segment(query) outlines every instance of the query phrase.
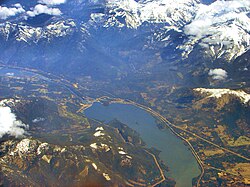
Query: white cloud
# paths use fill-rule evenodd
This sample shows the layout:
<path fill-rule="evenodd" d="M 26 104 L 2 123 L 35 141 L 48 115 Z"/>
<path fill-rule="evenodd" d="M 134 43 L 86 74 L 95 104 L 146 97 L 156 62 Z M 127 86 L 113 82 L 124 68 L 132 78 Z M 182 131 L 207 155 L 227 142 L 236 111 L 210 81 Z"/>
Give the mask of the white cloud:
<path fill-rule="evenodd" d="M 39 118 L 35 118 L 35 119 L 31 121 L 34 123 L 36 123 L 41 122 L 45 120 L 45 118 L 43 118 L 37 117 Z"/>
<path fill-rule="evenodd" d="M 66 3 L 66 0 L 39 0 L 38 2 L 43 4 L 50 5 L 56 5 Z"/>
<path fill-rule="evenodd" d="M 61 11 L 57 8 L 50 8 L 45 5 L 39 4 L 35 6 L 32 11 L 27 11 L 28 16 L 33 17 L 37 15 L 41 14 L 45 13 L 43 14 L 56 15 L 61 15 Z"/>
<path fill-rule="evenodd" d="M 14 7 L 8 8 L 9 7 L 4 7 L 0 6 L 0 19 L 6 19 L 12 16 L 14 16 L 20 13 L 26 12 L 25 11 L 22 6 L 18 3 L 19 4 L 15 4 Z"/>
<path fill-rule="evenodd" d="M 209 73 L 208 74 L 208 75 L 213 76 L 211 77 L 215 80 L 225 80 L 227 77 L 227 72 L 224 70 L 220 68 L 216 69 L 210 69 Z"/>
<path fill-rule="evenodd" d="M 8 107 L 6 107 L 0 106 L 0 138 L 1 138 L 6 134 L 11 135 L 17 137 L 23 136 L 25 133 L 25 128 L 26 130 L 29 126 L 22 123 L 21 121 L 17 120 L 15 114 L 12 113 L 10 108 Z"/>

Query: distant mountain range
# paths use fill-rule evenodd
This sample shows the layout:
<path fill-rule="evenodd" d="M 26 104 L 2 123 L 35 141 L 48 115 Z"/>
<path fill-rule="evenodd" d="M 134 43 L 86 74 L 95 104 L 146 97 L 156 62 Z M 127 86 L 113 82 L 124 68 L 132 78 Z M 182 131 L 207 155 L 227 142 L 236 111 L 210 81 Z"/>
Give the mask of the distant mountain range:
<path fill-rule="evenodd" d="M 5 14 L 0 14 L 0 32 L 2 43 L 0 46 L 1 51 L 7 51 L 7 55 L 5 52 L 1 54 L 3 63 L 11 63 L 16 58 L 7 58 L 10 54 L 9 51 L 14 50 L 13 43 L 18 46 L 28 46 L 35 45 L 37 48 L 46 46 L 58 45 L 56 42 L 60 41 L 60 48 L 70 51 L 64 43 L 71 42 L 71 48 L 74 48 L 74 53 L 78 53 L 80 59 L 83 55 L 85 60 L 89 58 L 91 52 L 96 51 L 103 56 L 108 56 L 109 61 L 123 58 L 117 50 L 117 46 L 120 49 L 143 51 L 152 50 L 156 53 L 159 52 L 164 61 L 172 62 L 175 61 L 207 61 L 210 63 L 218 62 L 220 63 L 229 62 L 233 63 L 236 59 L 246 53 L 249 53 L 250 43 L 250 2 L 243 0 L 221 1 L 184 0 L 179 2 L 172 0 L 116 0 L 96 1 L 92 0 L 86 1 L 75 0 L 73 1 L 65 1 L 54 3 L 43 1 L 39 1 L 35 3 L 26 2 L 26 4 L 7 4 L 2 3 L 1 9 L 5 10 Z M 236 67 L 248 71 L 249 62 L 243 66 Z M 21 51 L 28 47 L 22 47 Z M 21 56 L 18 54 L 15 52 L 16 56 Z"/>

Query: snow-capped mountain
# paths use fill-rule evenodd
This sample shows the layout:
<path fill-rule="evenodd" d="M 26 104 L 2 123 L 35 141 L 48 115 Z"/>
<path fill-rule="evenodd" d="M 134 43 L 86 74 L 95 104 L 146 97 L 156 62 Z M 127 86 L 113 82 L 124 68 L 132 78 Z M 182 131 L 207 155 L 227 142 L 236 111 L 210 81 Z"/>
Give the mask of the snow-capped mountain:
<path fill-rule="evenodd" d="M 8 40 L 10 36 L 14 34 L 16 40 L 18 41 L 22 41 L 28 43 L 32 43 L 32 42 L 36 43 L 42 39 L 44 39 L 48 41 L 54 38 L 55 37 L 63 37 L 68 35 L 74 32 L 75 30 L 76 25 L 74 21 L 70 19 L 66 20 L 63 21 L 63 20 L 51 23 L 52 24 L 47 25 L 44 27 L 35 27 L 24 24 L 20 24 L 7 22 L 5 23 L 0 25 L 0 34 L 6 39 L 4 40 Z"/>
<path fill-rule="evenodd" d="M 203 4 L 197 0 L 187 0 L 179 2 L 174 1 L 158 0 L 137 1 L 133 0 L 109 0 L 106 5 L 106 13 L 94 13 L 90 15 L 92 25 L 100 25 L 106 28 L 120 28 L 139 29 L 145 26 L 150 27 L 150 25 L 159 25 L 159 29 L 155 32 L 154 28 L 152 35 L 147 39 L 151 42 L 152 41 L 163 42 L 163 46 L 171 45 L 176 47 L 175 51 L 180 51 L 182 58 L 188 58 L 189 54 L 195 50 L 198 47 L 203 49 L 204 55 L 214 60 L 222 58 L 228 61 L 232 61 L 250 49 L 250 20 L 249 16 L 250 10 L 250 5 L 248 1 L 241 0 L 223 1 L 219 0 L 207 5 Z M 178 39 L 171 36 L 167 31 L 174 30 L 183 38 L 185 38 L 181 44 L 174 44 L 170 41 L 176 42 Z"/>
<path fill-rule="evenodd" d="M 232 61 L 250 49 L 250 2 L 245 0 L 229 0 L 231 1 L 218 0 L 209 4 L 203 4 L 201 0 L 184 0 L 180 1 L 170 0 L 108 0 L 98 4 L 97 0 L 84 4 L 80 1 L 72 1 L 70 5 L 79 6 L 86 6 L 85 11 L 89 11 L 88 15 L 76 17 L 72 14 L 71 10 L 63 9 L 49 5 L 41 5 L 43 9 L 35 12 L 36 5 L 29 10 L 25 10 L 21 4 L 17 5 L 22 8 L 22 15 L 24 20 L 20 21 L 20 17 L 16 23 L 15 19 L 8 20 L 6 13 L 4 19 L 6 21 L 0 24 L 0 35 L 2 35 L 5 41 L 14 36 L 17 41 L 23 41 L 29 43 L 36 43 L 43 39 L 50 42 L 53 37 L 66 37 L 74 32 L 81 32 L 82 35 L 93 35 L 92 31 L 100 29 L 112 30 L 110 32 L 123 32 L 127 34 L 127 30 L 132 31 L 138 36 L 145 30 L 148 32 L 146 38 L 148 40 L 146 46 L 153 49 L 155 46 L 154 41 L 157 42 L 158 48 L 169 46 L 175 49 L 171 52 L 180 54 L 178 59 L 189 58 L 190 53 L 194 53 L 197 49 L 213 61 L 217 59 L 224 59 L 228 61 Z M 40 26 L 29 25 L 25 20 L 32 10 L 37 17 L 41 14 L 47 14 L 56 18 L 57 21 L 50 22 L 46 25 Z M 61 14 L 53 14 L 50 10 L 59 10 Z M 3 7 L 6 12 L 14 10 L 13 8 Z M 176 32 L 178 34 L 171 34 L 170 31 Z M 8 14 L 12 18 L 14 14 Z M 174 38 L 177 36 L 181 38 Z"/>
<path fill-rule="evenodd" d="M 183 56 L 187 56 L 194 48 L 197 45 L 201 46 L 209 55 L 215 59 L 218 58 L 225 57 L 229 60 L 232 60 L 241 55 L 245 52 L 250 49 L 250 20 L 249 16 L 250 10 L 250 2 L 243 0 L 234 0 L 232 1 L 216 1 L 210 5 L 206 5 L 200 4 L 198 10 L 195 17 L 190 24 L 186 25 L 183 30 L 186 35 L 188 35 L 189 40 L 184 43 L 180 48 L 184 49 Z"/>
<path fill-rule="evenodd" d="M 139 1 L 131 0 L 109 0 L 106 6 L 107 6 L 109 16 L 104 26 L 113 26 L 115 22 L 117 26 L 122 27 L 134 28 L 135 29 L 142 25 L 144 23 L 162 23 L 166 25 L 177 26 L 175 27 L 180 27 L 184 25 L 192 20 L 197 10 L 197 6 L 199 2 L 198 0 L 185 0 L 181 1 L 169 0 L 143 0 Z"/>

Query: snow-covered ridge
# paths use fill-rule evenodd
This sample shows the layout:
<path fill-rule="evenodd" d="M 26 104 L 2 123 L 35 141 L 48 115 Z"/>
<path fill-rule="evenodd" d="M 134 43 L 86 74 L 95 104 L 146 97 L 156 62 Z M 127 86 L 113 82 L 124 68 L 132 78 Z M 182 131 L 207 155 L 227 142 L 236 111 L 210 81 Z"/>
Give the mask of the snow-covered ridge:
<path fill-rule="evenodd" d="M 189 24 L 184 27 L 184 33 L 189 36 L 189 40 L 184 45 L 180 47 L 186 51 L 182 55 L 187 57 L 187 56 L 191 52 L 197 43 L 199 45 L 208 51 L 210 55 L 216 58 L 225 57 L 229 60 L 234 59 L 250 49 L 250 18 L 247 16 L 250 12 L 250 1 L 240 0 L 236 0 L 228 1 L 218 0 L 211 4 L 207 5 L 199 4 L 197 13 L 193 21 Z"/>
<path fill-rule="evenodd" d="M 109 17 L 106 23 L 106 26 L 110 26 L 117 25 L 121 27 L 137 28 L 146 22 L 151 23 L 162 23 L 167 24 L 173 26 L 182 26 L 186 23 L 192 20 L 196 11 L 197 4 L 199 3 L 198 0 L 184 0 L 180 1 L 172 0 L 142 0 L 137 2 L 134 0 L 108 0 L 107 7 L 109 11 Z M 119 18 L 123 18 L 125 22 L 121 22 Z"/>
<path fill-rule="evenodd" d="M 44 27 L 34 27 L 27 25 L 23 24 L 19 24 L 7 22 L 3 24 L 0 24 L 0 33 L 7 41 L 9 38 L 10 34 L 11 34 L 15 33 L 15 37 L 17 41 L 23 41 L 28 43 L 31 42 L 37 43 L 39 40 L 43 39 L 50 40 L 53 38 L 58 37 L 62 37 L 70 34 L 74 32 L 76 27 L 76 25 L 74 21 L 70 19 L 63 21 L 58 21 Z"/>
<path fill-rule="evenodd" d="M 196 91 L 202 94 L 208 94 L 208 97 L 211 98 L 220 98 L 224 96 L 222 95 L 232 95 L 237 97 L 245 104 L 247 104 L 249 102 L 250 98 L 250 94 L 247 93 L 241 90 L 222 89 L 213 89 L 199 88 L 195 88 L 194 91 Z"/>

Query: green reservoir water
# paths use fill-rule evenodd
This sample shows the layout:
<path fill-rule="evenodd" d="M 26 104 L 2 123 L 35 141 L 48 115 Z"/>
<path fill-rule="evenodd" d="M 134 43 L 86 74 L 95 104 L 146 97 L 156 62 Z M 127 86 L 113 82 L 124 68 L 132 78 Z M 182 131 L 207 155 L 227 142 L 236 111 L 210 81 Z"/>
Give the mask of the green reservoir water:
<path fill-rule="evenodd" d="M 168 129 L 160 130 L 157 126 L 155 119 L 151 114 L 139 108 L 132 105 L 120 104 L 116 103 L 105 106 L 100 103 L 94 103 L 92 107 L 88 108 L 85 112 L 85 115 L 90 118 L 96 119 L 102 121 L 108 122 L 116 119 L 138 132 L 148 148 L 153 147 L 161 151 L 160 155 L 160 159 L 163 160 L 166 165 L 169 166 L 170 172 L 166 172 L 166 176 L 169 176 L 175 179 L 177 187 L 192 187 L 192 179 L 200 174 L 199 166 L 191 152 L 188 147 L 184 145 L 183 141 L 176 136 Z"/>

